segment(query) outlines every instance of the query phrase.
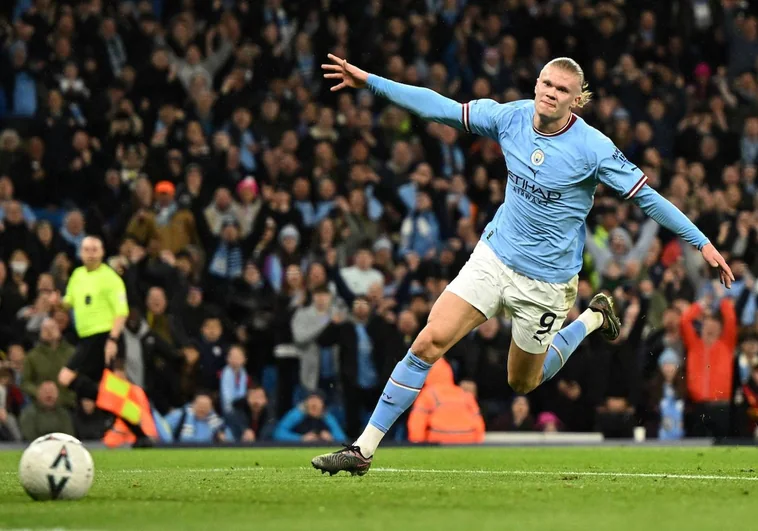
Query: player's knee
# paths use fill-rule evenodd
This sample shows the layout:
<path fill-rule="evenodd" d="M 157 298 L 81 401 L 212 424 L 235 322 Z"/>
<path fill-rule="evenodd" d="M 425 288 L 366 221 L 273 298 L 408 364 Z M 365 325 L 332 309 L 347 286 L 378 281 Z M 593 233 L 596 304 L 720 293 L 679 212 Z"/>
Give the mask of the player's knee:
<path fill-rule="evenodd" d="M 411 350 L 415 356 L 428 363 L 433 364 L 444 354 L 444 346 L 435 335 L 433 327 L 427 326 L 419 333 L 411 347 Z"/>
<path fill-rule="evenodd" d="M 509 374 L 508 379 L 508 383 L 514 392 L 520 394 L 526 394 L 536 388 L 537 383 L 530 380 L 521 376 L 513 375 Z"/>

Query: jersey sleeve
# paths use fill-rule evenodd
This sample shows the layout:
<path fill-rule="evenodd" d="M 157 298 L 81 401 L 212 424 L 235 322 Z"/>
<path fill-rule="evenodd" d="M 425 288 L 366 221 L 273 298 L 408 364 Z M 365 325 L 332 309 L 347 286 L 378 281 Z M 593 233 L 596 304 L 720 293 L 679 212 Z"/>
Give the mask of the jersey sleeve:
<path fill-rule="evenodd" d="M 590 142 L 587 147 L 595 150 L 597 163 L 596 174 L 599 181 L 611 187 L 625 200 L 631 200 L 646 183 L 648 178 L 640 169 L 629 161 L 610 139 L 603 137 L 594 145 Z"/>
<path fill-rule="evenodd" d="M 508 117 L 516 108 L 514 104 L 500 104 L 491 99 L 478 99 L 462 104 L 462 119 L 463 127 L 466 132 L 490 138 L 497 141 L 503 128 L 507 126 Z"/>
<path fill-rule="evenodd" d="M 116 316 L 126 316 L 129 314 L 129 310 L 125 285 L 120 276 L 114 271 L 111 278 L 110 283 L 112 286 L 109 291 L 109 303 Z"/>

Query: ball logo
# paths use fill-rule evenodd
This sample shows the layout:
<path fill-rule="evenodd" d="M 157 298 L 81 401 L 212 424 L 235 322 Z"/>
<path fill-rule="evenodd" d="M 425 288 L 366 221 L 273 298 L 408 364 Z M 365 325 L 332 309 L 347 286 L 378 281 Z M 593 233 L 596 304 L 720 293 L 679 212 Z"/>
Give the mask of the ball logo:
<path fill-rule="evenodd" d="M 52 472 L 47 474 L 48 485 L 52 499 L 58 499 L 69 479 L 69 477 L 65 476 L 56 479 Z M 64 445 L 50 467 L 51 470 L 57 470 L 61 464 L 65 467 L 66 472 L 72 472 L 72 468 L 65 445 Z"/>
<path fill-rule="evenodd" d="M 544 152 L 540 149 L 536 149 L 531 155 L 531 163 L 535 165 L 535 166 L 539 166 L 543 164 L 545 157 Z"/>

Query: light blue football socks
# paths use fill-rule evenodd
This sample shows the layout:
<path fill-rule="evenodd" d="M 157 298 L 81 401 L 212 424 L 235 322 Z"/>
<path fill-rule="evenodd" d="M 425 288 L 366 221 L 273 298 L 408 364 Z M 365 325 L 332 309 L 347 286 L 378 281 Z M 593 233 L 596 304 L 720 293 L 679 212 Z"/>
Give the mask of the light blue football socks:
<path fill-rule="evenodd" d="M 548 350 L 543 366 L 543 371 L 541 384 L 550 379 L 562 368 L 586 336 L 601 326 L 603 322 L 603 315 L 588 308 L 579 317 L 579 318 L 558 332 Z"/>
<path fill-rule="evenodd" d="M 418 358 L 409 350 L 405 357 L 396 365 L 383 391 L 380 399 L 373 413 L 365 430 L 354 444 L 360 447 L 363 455 L 368 458 L 374 453 L 384 435 L 401 415 L 412 405 L 424 384 L 429 371 L 432 365 Z"/>

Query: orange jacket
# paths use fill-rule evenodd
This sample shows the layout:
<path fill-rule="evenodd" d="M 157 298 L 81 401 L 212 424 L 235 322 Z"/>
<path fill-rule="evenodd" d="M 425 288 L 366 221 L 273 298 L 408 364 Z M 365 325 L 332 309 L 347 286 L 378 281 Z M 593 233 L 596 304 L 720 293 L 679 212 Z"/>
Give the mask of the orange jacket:
<path fill-rule="evenodd" d="M 473 396 L 454 384 L 453 372 L 448 362 L 444 358 L 437 361 L 430 370 L 426 382 L 412 408 L 408 422 L 408 437 L 411 442 L 451 443 L 456 444 L 483 443 L 485 427 L 477 402 Z"/>
<path fill-rule="evenodd" d="M 682 315 L 680 324 L 683 341 L 686 351 L 686 378 L 689 397 L 694 402 L 728 401 L 731 396 L 733 374 L 734 354 L 737 342 L 737 318 L 733 303 L 730 299 L 724 298 L 719 305 L 723 321 L 721 337 L 708 348 L 694 328 L 693 323 L 702 313 L 702 307 L 697 303 L 692 304 Z"/>

